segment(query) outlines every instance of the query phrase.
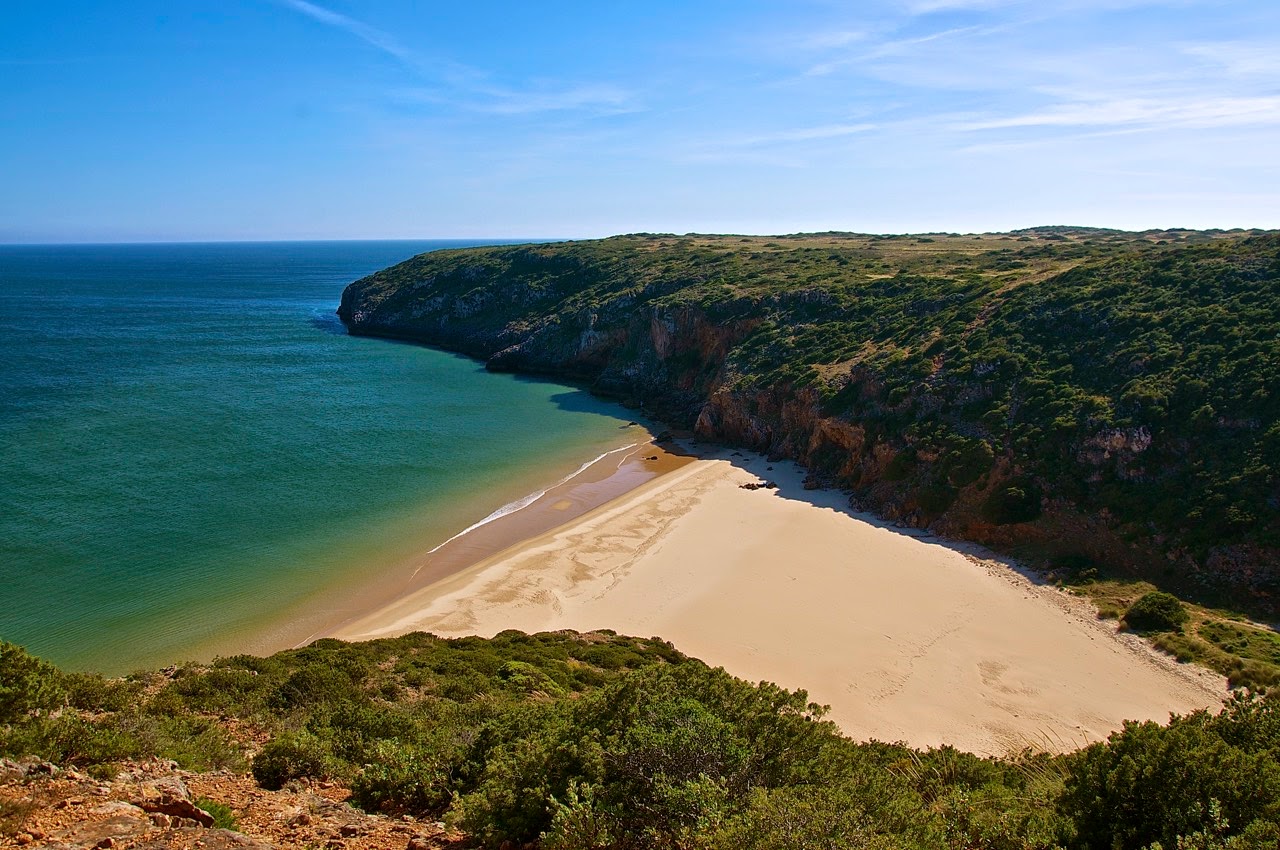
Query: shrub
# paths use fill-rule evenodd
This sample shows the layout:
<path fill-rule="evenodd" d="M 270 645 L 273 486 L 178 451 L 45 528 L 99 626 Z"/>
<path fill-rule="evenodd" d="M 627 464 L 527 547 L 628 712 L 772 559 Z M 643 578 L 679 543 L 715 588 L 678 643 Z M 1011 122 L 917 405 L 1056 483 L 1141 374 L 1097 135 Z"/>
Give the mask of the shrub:
<path fill-rule="evenodd" d="M 259 785 L 269 790 L 277 790 L 292 779 L 309 778 L 323 778 L 341 773 L 340 765 L 334 757 L 328 742 L 305 730 L 292 733 L 286 733 L 268 742 L 253 760 L 251 770 Z"/>
<path fill-rule="evenodd" d="M 370 755 L 372 760 L 352 782 L 352 801 L 365 811 L 392 814 L 438 815 L 447 809 L 452 799 L 451 763 L 424 747 L 403 745 L 393 741 L 382 741 L 375 745 Z"/>
<path fill-rule="evenodd" d="M 274 694 L 272 701 L 276 707 L 288 709 L 328 706 L 361 701 L 367 697 L 348 672 L 322 664 L 309 664 L 293 672 Z"/>
<path fill-rule="evenodd" d="M 32 714 L 53 709 L 63 702 L 64 692 L 61 673 L 50 664 L 26 652 L 25 648 L 0 640 L 0 724 L 15 723 L 26 719 Z"/>
<path fill-rule="evenodd" d="M 77 765 L 84 766 L 118 761 L 128 758 L 147 756 L 153 754 L 127 724 L 113 721 L 93 722 L 72 714 L 51 718 L 38 718 L 12 729 L 9 734 L 0 736 L 0 753 L 12 756 L 34 755 L 61 765 Z"/>
<path fill-rule="evenodd" d="M 784 847 L 811 847 L 832 850 L 889 850 L 903 845 L 880 833 L 879 825 L 867 810 L 864 800 L 844 788 L 818 785 L 779 789 L 754 788 L 747 798 L 745 809 L 717 831 L 712 846 L 720 850 L 771 850 Z"/>
<path fill-rule="evenodd" d="M 159 718 L 152 732 L 152 749 L 155 754 L 176 761 L 185 770 L 202 771 L 225 769 L 238 769 L 244 766 L 243 754 L 222 725 L 216 721 L 204 717 L 179 716 Z"/>
<path fill-rule="evenodd" d="M 1124 617 L 1124 624 L 1135 631 L 1155 632 L 1160 631 L 1181 631 L 1183 625 L 1190 619 L 1184 605 L 1173 595 L 1158 591 L 1153 591 L 1142 596 L 1130 606 Z"/>
<path fill-rule="evenodd" d="M 233 810 L 227 805 L 202 796 L 195 801 L 196 806 L 212 816 L 214 820 L 212 828 L 238 831 L 238 822 Z"/>
<path fill-rule="evenodd" d="M 996 525 L 1012 524 L 1031 521 L 1039 517 L 1041 510 L 1039 493 L 1032 485 L 1025 483 L 1017 483 L 1004 487 L 998 488 L 988 497 L 983 506 L 983 514 L 986 519 Z"/>
<path fill-rule="evenodd" d="M 1136 850 L 1157 841 L 1172 849 L 1180 837 L 1213 828 L 1215 807 L 1234 830 L 1244 830 L 1256 821 L 1274 822 L 1280 814 L 1280 768 L 1270 750 L 1273 739 L 1245 736 L 1236 745 L 1227 740 L 1237 723 L 1250 723 L 1254 729 L 1265 728 L 1249 711 L 1238 707 L 1215 718 L 1202 711 L 1174 719 L 1166 728 L 1151 722 L 1128 722 L 1104 744 L 1096 744 L 1068 757 L 1068 778 L 1058 806 L 1062 812 L 1074 820 L 1077 835 L 1074 846 L 1094 850 Z"/>
<path fill-rule="evenodd" d="M 94 712 L 114 712 L 126 710 L 136 699 L 142 688 L 139 683 L 131 681 L 107 679 L 98 674 L 86 673 L 70 673 L 63 676 L 63 685 L 66 691 L 68 704 L 78 709 Z"/>

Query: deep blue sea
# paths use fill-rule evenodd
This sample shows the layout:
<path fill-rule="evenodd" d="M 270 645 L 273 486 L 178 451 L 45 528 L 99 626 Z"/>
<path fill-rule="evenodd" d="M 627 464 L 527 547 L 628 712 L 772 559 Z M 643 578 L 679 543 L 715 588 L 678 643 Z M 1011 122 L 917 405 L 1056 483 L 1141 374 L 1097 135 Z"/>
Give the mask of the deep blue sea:
<path fill-rule="evenodd" d="M 424 251 L 476 242 L 334 242 L 83 246 L 0 246 L 0 637 L 66 666 L 115 672 L 285 643 L 377 582 L 386 571 L 521 495 L 558 478 L 592 456 L 625 442 L 626 412 L 570 386 L 487 373 L 477 362 L 419 346 L 348 336 L 334 315 L 341 291 L 351 280 Z"/>

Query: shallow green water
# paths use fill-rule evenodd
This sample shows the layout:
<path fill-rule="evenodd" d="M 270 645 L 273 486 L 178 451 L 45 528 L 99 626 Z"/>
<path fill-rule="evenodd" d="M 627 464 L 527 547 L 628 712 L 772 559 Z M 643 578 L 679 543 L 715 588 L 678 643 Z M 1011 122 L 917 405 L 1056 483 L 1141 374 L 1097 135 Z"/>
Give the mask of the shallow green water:
<path fill-rule="evenodd" d="M 416 346 L 347 336 L 333 314 L 342 286 L 365 273 L 446 243 L 377 243 L 0 247 L 0 636 L 67 666 L 119 671 L 233 649 L 295 612 L 358 589 L 386 568 L 627 439 L 625 412 L 568 386 L 487 373 L 474 361 Z"/>

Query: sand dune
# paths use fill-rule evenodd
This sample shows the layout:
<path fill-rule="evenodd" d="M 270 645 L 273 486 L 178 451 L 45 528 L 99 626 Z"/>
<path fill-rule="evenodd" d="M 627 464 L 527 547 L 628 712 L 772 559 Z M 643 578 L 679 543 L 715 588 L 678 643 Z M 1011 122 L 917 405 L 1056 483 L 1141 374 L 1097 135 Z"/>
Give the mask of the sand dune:
<path fill-rule="evenodd" d="M 917 746 L 951 744 L 974 752 L 997 754 L 1030 746 L 1057 751 L 1102 738 L 1127 719 L 1167 719 L 1169 713 L 1215 705 L 1227 694 L 1224 679 L 1198 668 L 1178 665 L 1094 617 L 1089 604 L 1034 581 L 979 550 L 896 529 L 848 510 L 840 493 L 803 490 L 798 467 L 722 451 L 678 469 L 538 538 L 521 543 L 343 627 L 336 636 L 354 640 L 424 629 L 445 636 L 520 631 L 610 628 L 622 633 L 662 636 L 686 652 L 739 676 L 808 690 L 812 700 L 832 706 L 830 716 L 853 738 L 904 741 Z M 739 485 L 767 477 L 780 485 L 777 490 L 745 490 Z"/>

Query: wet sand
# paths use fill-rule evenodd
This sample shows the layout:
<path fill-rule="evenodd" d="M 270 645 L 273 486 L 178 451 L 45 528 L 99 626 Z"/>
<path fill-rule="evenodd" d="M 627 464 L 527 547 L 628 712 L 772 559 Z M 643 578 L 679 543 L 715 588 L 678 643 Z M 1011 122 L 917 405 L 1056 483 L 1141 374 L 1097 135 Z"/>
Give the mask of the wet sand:
<path fill-rule="evenodd" d="M 807 689 L 849 736 L 929 746 L 948 744 L 983 754 L 1000 754 L 1026 747 L 1065 751 L 1104 737 L 1127 719 L 1167 720 L 1168 714 L 1217 705 L 1226 694 L 1225 680 L 1207 671 L 1176 663 L 1095 617 L 1090 604 L 1046 585 L 980 549 L 896 528 L 849 510 L 840 492 L 804 491 L 802 469 L 744 453 L 721 451 L 692 460 L 673 460 L 666 473 L 541 533 L 450 574 L 434 568 L 396 600 L 333 631 L 335 637 L 362 639 L 422 630 L 445 636 L 601 628 L 671 640 L 680 650 L 749 680 Z M 778 489 L 744 490 L 741 485 L 770 479 Z"/>
<path fill-rule="evenodd" d="M 321 636 L 337 636 L 371 611 L 382 609 L 448 579 L 498 553 L 572 522 L 588 513 L 695 461 L 691 455 L 654 443 L 646 430 L 638 429 L 639 442 L 610 451 L 588 463 L 559 482 L 505 506 L 409 562 L 400 565 L 387 576 L 339 602 L 304 640 L 294 639 L 288 645 L 300 645 Z"/>

